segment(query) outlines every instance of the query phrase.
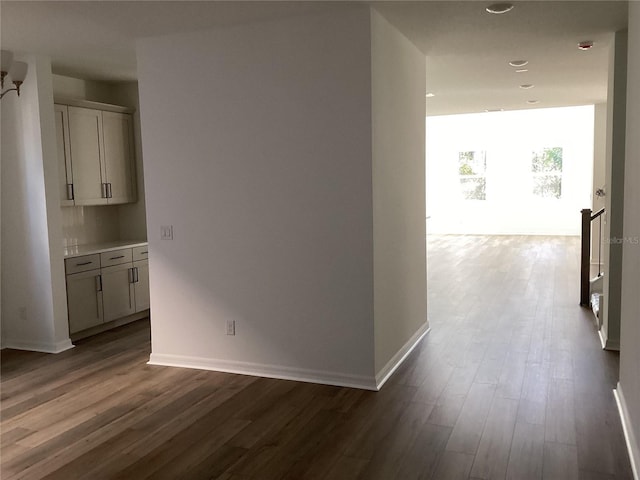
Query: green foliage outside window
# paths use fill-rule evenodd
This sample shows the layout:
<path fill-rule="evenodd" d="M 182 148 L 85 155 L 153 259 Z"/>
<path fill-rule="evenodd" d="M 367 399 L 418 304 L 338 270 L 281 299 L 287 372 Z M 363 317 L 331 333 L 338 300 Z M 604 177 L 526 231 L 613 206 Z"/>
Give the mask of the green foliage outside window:
<path fill-rule="evenodd" d="M 532 170 L 534 173 L 553 172 L 562 172 L 563 150 L 561 147 L 554 147 L 552 148 L 545 148 L 540 152 L 534 152 L 532 162 Z"/>
<path fill-rule="evenodd" d="M 532 161 L 533 185 L 533 194 L 538 197 L 559 199 L 562 195 L 563 148 L 559 147 L 545 148 L 541 151 L 533 152 Z"/>
<path fill-rule="evenodd" d="M 460 180 L 463 197 L 466 200 L 486 200 L 486 180 L 483 176 L 482 178 L 461 178 Z"/>
<path fill-rule="evenodd" d="M 458 153 L 458 162 L 461 191 L 464 199 L 469 200 L 486 200 L 486 179 L 485 175 L 486 169 L 486 152 L 482 151 L 466 151 Z"/>

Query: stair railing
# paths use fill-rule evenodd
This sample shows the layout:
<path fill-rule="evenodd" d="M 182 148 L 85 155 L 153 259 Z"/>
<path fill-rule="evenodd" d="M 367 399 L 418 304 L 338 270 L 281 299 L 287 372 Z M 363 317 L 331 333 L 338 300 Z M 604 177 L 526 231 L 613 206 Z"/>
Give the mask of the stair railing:
<path fill-rule="evenodd" d="M 599 223 L 598 256 L 598 278 L 602 273 L 602 263 L 601 259 L 602 249 L 602 216 L 606 208 L 602 208 L 593 214 L 590 208 L 581 210 L 582 217 L 581 240 L 581 254 L 580 277 L 580 305 L 585 306 L 589 306 L 590 302 L 590 267 L 591 245 L 591 236 L 592 222 L 598 218 Z"/>

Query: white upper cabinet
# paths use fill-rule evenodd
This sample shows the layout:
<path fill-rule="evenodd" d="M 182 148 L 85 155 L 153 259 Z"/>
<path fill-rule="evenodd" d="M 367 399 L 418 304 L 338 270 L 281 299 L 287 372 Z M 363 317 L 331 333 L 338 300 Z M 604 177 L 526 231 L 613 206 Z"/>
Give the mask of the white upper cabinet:
<path fill-rule="evenodd" d="M 123 107 L 110 106 L 82 101 L 74 101 L 74 105 L 55 104 L 55 108 L 58 145 L 58 157 L 61 205 L 100 205 L 128 203 L 136 201 L 135 180 L 135 157 L 132 116 L 127 113 L 99 109 L 98 105 L 117 110 L 128 110 Z M 80 106 L 89 103 L 90 107 Z"/>
<path fill-rule="evenodd" d="M 103 158 L 102 111 L 76 107 L 69 107 L 70 148 L 73 177 L 73 189 L 75 205 L 99 205 L 108 203 L 105 186 L 106 180 Z"/>
<path fill-rule="evenodd" d="M 134 158 L 132 115 L 111 112 L 102 112 L 103 139 L 104 149 L 104 162 L 108 187 L 108 204 L 135 202 L 136 197 L 133 173 L 135 167 Z"/>
<path fill-rule="evenodd" d="M 73 196 L 73 177 L 71 163 L 69 132 L 69 126 L 68 107 L 64 105 L 55 105 L 55 117 L 57 144 L 57 152 L 59 175 L 59 183 L 60 201 L 62 206 L 74 205 Z"/>

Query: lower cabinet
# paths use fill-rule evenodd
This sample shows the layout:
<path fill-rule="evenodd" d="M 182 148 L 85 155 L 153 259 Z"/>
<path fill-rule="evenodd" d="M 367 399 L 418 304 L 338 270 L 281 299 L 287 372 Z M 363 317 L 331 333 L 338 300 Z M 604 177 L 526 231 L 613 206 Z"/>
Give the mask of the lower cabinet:
<path fill-rule="evenodd" d="M 132 261 L 131 248 L 110 252 L 108 256 L 94 255 L 66 259 L 66 271 L 67 298 L 70 334 L 74 334 L 90 328 L 150 309 L 149 278 L 148 259 Z M 110 265 L 95 269 L 100 263 Z M 94 267 L 86 272 L 80 270 Z M 148 254 L 145 246 L 144 255 Z"/>
<path fill-rule="evenodd" d="M 69 327 L 70 333 L 74 333 L 99 325 L 103 323 L 103 294 L 100 283 L 100 270 L 92 270 L 84 272 L 67 275 L 67 289 L 68 309 Z"/>
<path fill-rule="evenodd" d="M 150 308 L 149 272 L 148 260 L 134 261 L 135 283 L 134 282 L 135 297 L 135 312 L 139 312 Z"/>
<path fill-rule="evenodd" d="M 135 301 L 133 269 L 130 263 L 103 268 L 101 271 L 102 279 L 102 283 L 104 311 L 104 321 L 107 322 L 130 315 L 136 312 Z"/>

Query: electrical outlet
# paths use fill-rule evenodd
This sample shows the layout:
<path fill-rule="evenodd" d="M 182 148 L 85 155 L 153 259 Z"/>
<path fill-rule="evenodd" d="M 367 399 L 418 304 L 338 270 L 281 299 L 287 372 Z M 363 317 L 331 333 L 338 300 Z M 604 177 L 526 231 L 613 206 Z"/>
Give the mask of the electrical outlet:
<path fill-rule="evenodd" d="M 227 320 L 226 325 L 226 334 L 229 335 L 235 335 L 235 321 L 233 320 Z"/>
<path fill-rule="evenodd" d="M 173 228 L 172 224 L 167 226 L 161 226 L 161 240 L 173 240 Z"/>

